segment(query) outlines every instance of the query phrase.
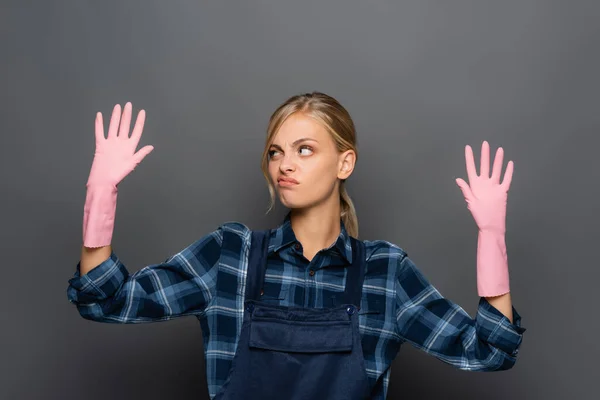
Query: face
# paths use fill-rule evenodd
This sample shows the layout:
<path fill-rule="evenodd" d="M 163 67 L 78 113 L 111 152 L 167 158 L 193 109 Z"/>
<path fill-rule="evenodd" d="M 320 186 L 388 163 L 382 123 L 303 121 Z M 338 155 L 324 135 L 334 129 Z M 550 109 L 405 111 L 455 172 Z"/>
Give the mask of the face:
<path fill-rule="evenodd" d="M 339 199 L 339 180 L 349 178 L 354 165 L 355 153 L 351 150 L 339 153 L 332 137 L 320 123 L 309 117 L 299 114 L 292 114 L 282 125 L 273 140 L 269 150 L 269 160 L 268 165 L 269 175 L 283 205 L 289 208 L 305 208 L 321 204 L 334 196 Z"/>

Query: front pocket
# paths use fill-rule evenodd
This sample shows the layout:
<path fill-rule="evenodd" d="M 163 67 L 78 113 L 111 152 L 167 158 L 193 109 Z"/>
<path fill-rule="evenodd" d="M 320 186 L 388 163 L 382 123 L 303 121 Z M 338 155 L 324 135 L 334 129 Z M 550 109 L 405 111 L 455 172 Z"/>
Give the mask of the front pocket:
<path fill-rule="evenodd" d="M 288 293 L 289 289 L 287 287 L 283 287 L 281 284 L 267 283 L 265 283 L 260 292 L 260 295 L 258 300 L 272 304 L 287 304 L 286 302 L 288 299 Z"/>
<path fill-rule="evenodd" d="M 269 350 L 287 352 L 320 353 L 337 352 L 351 352 L 353 345 L 352 326 L 351 321 L 320 321 L 316 322 L 269 319 L 253 319 L 251 323 L 249 345 L 251 347 Z"/>

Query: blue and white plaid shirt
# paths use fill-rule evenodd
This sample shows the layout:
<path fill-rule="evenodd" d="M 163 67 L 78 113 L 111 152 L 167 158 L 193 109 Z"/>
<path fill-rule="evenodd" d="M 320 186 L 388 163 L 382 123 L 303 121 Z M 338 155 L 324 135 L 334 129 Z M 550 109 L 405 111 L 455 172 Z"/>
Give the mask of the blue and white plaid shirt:
<path fill-rule="evenodd" d="M 244 311 L 243 307 L 251 230 L 239 222 L 227 222 L 161 263 L 147 266 L 131 275 L 115 253 L 84 276 L 79 273 L 79 263 L 67 289 L 68 300 L 75 304 L 82 317 L 94 321 L 110 323 L 139 323 L 163 321 L 182 316 L 195 315 L 202 327 L 209 394 L 212 399 L 228 377 L 240 333 Z M 386 241 L 366 241 L 366 268 L 359 320 L 366 371 L 373 389 L 373 399 L 385 399 L 389 382 L 390 367 L 401 345 L 406 342 L 462 370 L 489 371 L 509 369 L 514 365 L 525 328 L 521 328 L 521 317 L 513 306 L 513 323 L 483 298 L 479 302 L 476 318 L 472 318 L 458 305 L 443 297 L 429 282 L 401 248 Z M 288 214 L 282 224 L 270 233 L 267 268 L 262 296 L 263 300 L 286 306 L 311 307 L 334 307 L 334 293 L 344 291 L 347 268 L 353 257 L 348 234 L 342 221 L 340 235 L 333 245 L 317 253 L 310 262 L 303 255 L 302 245 L 295 237 Z"/>

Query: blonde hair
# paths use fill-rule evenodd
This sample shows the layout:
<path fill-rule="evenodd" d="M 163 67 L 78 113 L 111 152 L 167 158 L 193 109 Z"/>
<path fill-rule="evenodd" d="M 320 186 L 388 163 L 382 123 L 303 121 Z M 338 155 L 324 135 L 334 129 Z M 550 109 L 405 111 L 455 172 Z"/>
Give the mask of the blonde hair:
<path fill-rule="evenodd" d="M 267 183 L 270 195 L 270 202 L 268 212 L 272 209 L 275 201 L 275 189 L 270 179 L 268 171 L 268 154 L 273 138 L 286 119 L 295 113 L 301 113 L 313 118 L 322 124 L 331 135 L 340 153 L 349 150 L 353 150 L 358 158 L 355 126 L 348 112 L 336 99 L 323 93 L 316 92 L 292 96 L 275 110 L 269 121 L 264 152 L 262 156 L 261 167 Z M 345 187 L 345 180 L 341 180 L 340 185 L 340 193 L 341 217 L 348 234 L 356 238 L 358 237 L 358 222 L 354 205 Z"/>

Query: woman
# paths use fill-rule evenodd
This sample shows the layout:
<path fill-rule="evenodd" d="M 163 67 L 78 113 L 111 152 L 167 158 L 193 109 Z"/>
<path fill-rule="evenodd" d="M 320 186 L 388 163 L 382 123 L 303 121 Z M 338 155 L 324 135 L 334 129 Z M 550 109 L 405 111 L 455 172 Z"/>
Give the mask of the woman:
<path fill-rule="evenodd" d="M 100 112 L 96 119 L 96 151 L 89 178 L 84 210 L 82 255 L 74 277 L 69 281 L 68 296 L 85 319 L 111 323 L 134 323 L 162 321 L 185 315 L 196 315 L 202 326 L 209 393 L 213 399 L 384 399 L 387 392 L 391 364 L 404 341 L 462 370 L 490 371 L 509 369 L 514 365 L 524 329 L 510 299 L 508 269 L 504 239 L 506 201 L 514 164 L 509 161 L 502 183 L 499 179 L 503 161 L 502 148 L 497 151 L 491 176 L 489 172 L 489 145 L 483 142 L 480 175 L 476 174 L 472 150 L 468 145 L 465 151 L 469 183 L 456 179 L 479 228 L 477 280 L 480 299 L 476 319 L 472 319 L 462 308 L 444 297 L 431 285 L 401 248 L 384 240 L 358 241 L 358 223 L 353 204 L 343 185 L 353 172 L 357 157 L 355 127 L 346 109 L 333 98 L 318 92 L 291 97 L 275 111 L 270 120 L 262 162 L 273 205 L 275 195 L 290 211 L 278 228 L 256 233 L 241 223 L 227 222 L 162 263 L 147 266 L 131 276 L 111 247 L 118 184 L 153 148 L 149 145 L 134 153 L 142 133 L 145 115 L 141 110 L 130 138 L 131 104 L 127 102 L 122 117 L 119 104 L 114 109 L 106 139 Z"/>

